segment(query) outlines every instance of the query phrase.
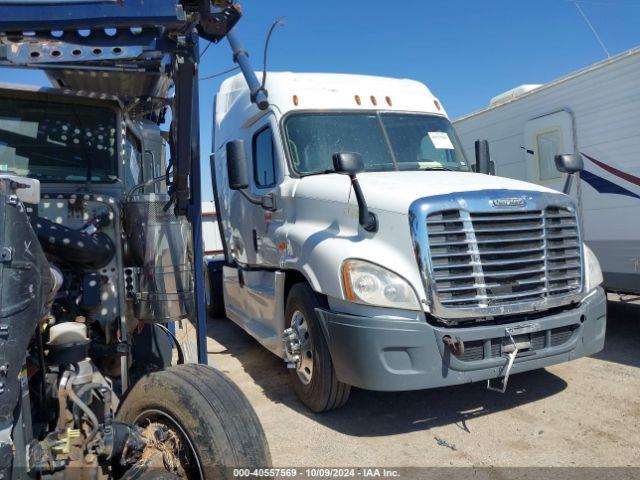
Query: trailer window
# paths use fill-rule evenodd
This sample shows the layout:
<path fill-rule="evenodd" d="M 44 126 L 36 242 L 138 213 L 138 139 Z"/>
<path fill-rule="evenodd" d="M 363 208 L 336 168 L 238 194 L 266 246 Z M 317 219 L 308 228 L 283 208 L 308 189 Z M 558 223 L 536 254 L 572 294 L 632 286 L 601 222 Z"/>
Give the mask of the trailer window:
<path fill-rule="evenodd" d="M 253 159 L 254 179 L 257 187 L 262 188 L 266 188 L 275 186 L 276 166 L 273 140 L 273 136 L 271 128 L 267 127 L 254 135 L 253 140 Z"/>
<path fill-rule="evenodd" d="M 43 182 L 83 182 L 110 183 L 118 180 L 118 172 L 116 142 L 116 113 L 108 108 L 37 100 L 3 99 L 0 103 L 0 171 L 11 171 L 17 174 L 38 179 Z"/>
<path fill-rule="evenodd" d="M 554 129 L 537 135 L 536 141 L 537 145 L 537 152 L 539 171 L 539 176 L 540 180 L 548 180 L 560 178 L 561 174 L 557 169 L 555 165 L 555 156 L 560 153 L 562 141 L 562 134 L 560 130 Z"/>

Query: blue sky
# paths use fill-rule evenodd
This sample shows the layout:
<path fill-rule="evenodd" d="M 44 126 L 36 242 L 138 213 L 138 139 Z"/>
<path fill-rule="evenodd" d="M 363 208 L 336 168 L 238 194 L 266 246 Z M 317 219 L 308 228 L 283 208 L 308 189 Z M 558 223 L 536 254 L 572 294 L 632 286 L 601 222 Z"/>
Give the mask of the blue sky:
<path fill-rule="evenodd" d="M 245 47 L 252 55 L 255 68 L 262 68 L 262 50 L 267 30 L 274 19 L 285 16 L 286 25 L 274 33 L 269 54 L 269 70 L 280 70 L 360 73 L 416 79 L 425 82 L 441 100 L 452 119 L 486 106 L 492 96 L 524 83 L 544 83 L 607 57 L 573 3 L 566 0 L 435 0 L 376 1 L 244 0 L 242 4 L 245 15 L 237 27 Z M 640 0 L 584 0 L 579 3 L 613 56 L 640 44 Z M 211 143 L 210 135 L 213 98 L 221 79 L 201 81 L 201 149 L 205 166 Z M 221 71 L 232 66 L 231 54 L 227 42 L 210 47 L 204 58 L 200 70 L 201 76 Z M 0 70 L 0 81 L 46 84 L 44 76 L 36 72 L 16 72 Z M 209 176 L 205 175 L 203 189 L 204 200 L 212 197 Z"/>

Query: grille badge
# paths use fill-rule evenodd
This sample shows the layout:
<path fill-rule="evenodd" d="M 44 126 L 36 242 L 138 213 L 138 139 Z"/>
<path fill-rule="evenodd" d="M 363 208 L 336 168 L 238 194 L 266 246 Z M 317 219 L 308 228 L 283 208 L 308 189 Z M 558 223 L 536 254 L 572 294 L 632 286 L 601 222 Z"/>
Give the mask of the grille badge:
<path fill-rule="evenodd" d="M 502 198 L 490 200 L 494 207 L 523 207 L 527 204 L 525 198 L 521 197 L 514 197 L 510 198 Z"/>

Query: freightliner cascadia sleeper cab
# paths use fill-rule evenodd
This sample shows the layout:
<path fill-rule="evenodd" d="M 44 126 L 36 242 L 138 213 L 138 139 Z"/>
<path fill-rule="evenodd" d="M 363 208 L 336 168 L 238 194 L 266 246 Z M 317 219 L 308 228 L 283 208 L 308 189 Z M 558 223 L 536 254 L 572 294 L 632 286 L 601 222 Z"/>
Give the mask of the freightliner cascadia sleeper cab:
<path fill-rule="evenodd" d="M 598 352 L 604 346 L 606 302 L 598 260 L 582 242 L 580 220 L 570 196 L 525 182 L 474 173 L 440 102 L 425 85 L 415 81 L 353 75 L 269 73 L 266 82 L 270 105 L 263 112 L 254 105 L 242 76 L 226 79 L 216 97 L 212 165 L 216 204 L 225 254 L 223 264 L 212 270 L 220 272 L 226 315 L 289 365 L 296 394 L 314 412 L 340 407 L 347 401 L 351 387 L 398 392 L 486 380 L 491 388 L 504 388 L 509 374 L 537 369 Z"/>

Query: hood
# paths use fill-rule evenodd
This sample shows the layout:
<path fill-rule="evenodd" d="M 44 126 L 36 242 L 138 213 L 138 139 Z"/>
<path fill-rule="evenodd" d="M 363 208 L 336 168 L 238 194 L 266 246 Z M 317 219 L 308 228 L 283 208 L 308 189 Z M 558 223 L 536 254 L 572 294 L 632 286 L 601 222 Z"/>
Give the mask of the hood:
<path fill-rule="evenodd" d="M 527 191 L 554 193 L 558 192 L 544 187 L 526 182 L 500 177 L 467 172 L 433 171 L 394 171 L 390 172 L 364 172 L 357 175 L 366 200 L 370 208 L 405 214 L 414 200 L 421 198 L 447 194 L 484 190 L 489 189 Z M 351 191 L 349 178 L 345 175 L 334 174 L 303 176 L 296 189 L 295 196 L 299 197 L 345 203 L 355 203 L 355 199 Z"/>

